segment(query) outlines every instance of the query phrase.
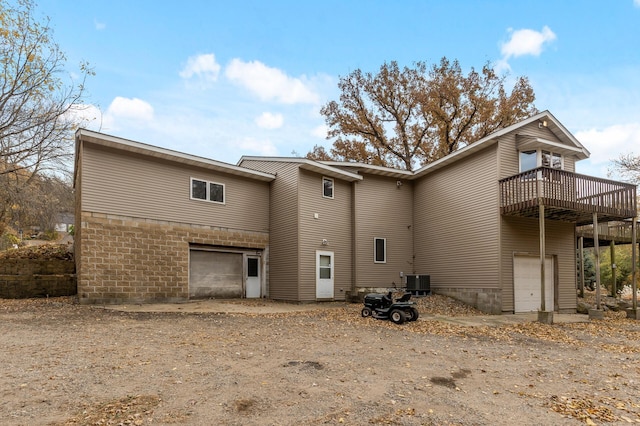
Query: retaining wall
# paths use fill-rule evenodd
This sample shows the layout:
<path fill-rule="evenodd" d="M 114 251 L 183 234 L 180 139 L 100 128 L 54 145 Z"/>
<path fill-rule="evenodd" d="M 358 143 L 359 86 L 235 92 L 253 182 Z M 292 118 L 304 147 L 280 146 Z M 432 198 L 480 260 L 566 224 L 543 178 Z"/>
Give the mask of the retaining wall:
<path fill-rule="evenodd" d="M 68 296 L 77 294 L 77 285 L 74 260 L 46 260 L 24 259 L 1 259 L 0 264 L 0 298 L 13 299 L 39 297 L 47 297 Z"/>

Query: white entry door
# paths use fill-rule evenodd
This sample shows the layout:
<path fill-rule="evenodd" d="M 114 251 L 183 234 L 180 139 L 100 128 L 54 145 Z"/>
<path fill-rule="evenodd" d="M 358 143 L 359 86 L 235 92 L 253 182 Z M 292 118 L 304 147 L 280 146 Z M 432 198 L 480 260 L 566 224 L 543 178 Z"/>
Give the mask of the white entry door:
<path fill-rule="evenodd" d="M 334 253 L 325 251 L 316 251 L 316 299 L 334 299 Z"/>
<path fill-rule="evenodd" d="M 261 298 L 260 258 L 256 256 L 247 256 L 246 269 L 246 298 Z"/>
<path fill-rule="evenodd" d="M 516 313 L 523 312 L 539 311 L 541 304 L 540 269 L 541 269 L 540 258 L 535 256 L 517 255 L 514 258 L 514 309 Z M 548 311 L 554 311 L 554 265 L 552 256 L 545 259 L 545 309 Z"/>

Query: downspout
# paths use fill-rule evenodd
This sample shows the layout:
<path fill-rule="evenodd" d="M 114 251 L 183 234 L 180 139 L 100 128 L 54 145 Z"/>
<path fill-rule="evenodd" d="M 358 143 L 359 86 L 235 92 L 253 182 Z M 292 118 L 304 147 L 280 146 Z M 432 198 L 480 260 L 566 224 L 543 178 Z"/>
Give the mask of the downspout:
<path fill-rule="evenodd" d="M 356 202 L 357 198 L 356 195 L 357 181 L 352 181 L 351 202 L 351 226 L 352 260 L 352 275 L 350 297 L 351 301 L 353 302 L 357 301 L 357 240 L 356 236 L 357 234 L 356 230 L 357 226 L 356 215 Z"/>

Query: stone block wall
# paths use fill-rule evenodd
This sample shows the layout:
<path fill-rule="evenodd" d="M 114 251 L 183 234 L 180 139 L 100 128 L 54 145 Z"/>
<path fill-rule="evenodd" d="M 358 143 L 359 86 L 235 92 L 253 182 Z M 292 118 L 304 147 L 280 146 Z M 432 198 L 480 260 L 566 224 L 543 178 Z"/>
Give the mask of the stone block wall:
<path fill-rule="evenodd" d="M 476 308 L 477 309 L 490 314 L 502 314 L 502 304 L 501 291 L 498 289 L 478 289 L 456 288 L 436 288 L 432 287 L 431 290 L 435 293 L 447 296 L 461 301 Z"/>
<path fill-rule="evenodd" d="M 51 297 L 75 295 L 77 291 L 75 268 L 74 262 L 67 260 L 5 259 L 4 259 L 0 263 L 0 298 L 12 299 L 38 297 Z"/>
<path fill-rule="evenodd" d="M 267 232 L 256 232 L 154 220 L 87 212 L 81 212 L 81 231 L 76 240 L 76 250 L 79 302 L 85 304 L 104 304 L 184 301 L 188 299 L 189 245 L 194 244 L 223 247 L 265 250 L 268 246 L 269 238 Z"/>

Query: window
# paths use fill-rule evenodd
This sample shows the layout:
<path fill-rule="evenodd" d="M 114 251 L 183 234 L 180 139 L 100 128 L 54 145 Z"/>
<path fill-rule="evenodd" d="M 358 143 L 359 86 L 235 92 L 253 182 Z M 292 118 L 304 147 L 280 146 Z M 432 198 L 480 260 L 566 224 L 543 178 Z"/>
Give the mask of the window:
<path fill-rule="evenodd" d="M 386 238 L 374 238 L 374 263 L 386 263 Z"/>
<path fill-rule="evenodd" d="M 330 178 L 324 177 L 322 178 L 323 188 L 323 197 L 328 198 L 334 198 L 334 180 Z"/>
<path fill-rule="evenodd" d="M 319 278 L 322 279 L 331 279 L 331 256 L 325 255 L 319 255 Z"/>
<path fill-rule="evenodd" d="M 523 171 L 531 170 L 537 167 L 537 150 L 531 150 L 527 151 L 520 151 L 520 172 L 525 172 Z"/>
<path fill-rule="evenodd" d="M 563 169 L 563 159 L 561 154 L 538 149 L 539 150 L 534 150 L 520 151 L 520 173 L 539 167 L 548 167 L 556 169 Z"/>
<path fill-rule="evenodd" d="M 218 203 L 224 204 L 225 200 L 225 188 L 224 184 L 212 182 L 191 178 L 191 199 L 208 201 Z"/>
<path fill-rule="evenodd" d="M 562 156 L 559 154 L 547 151 L 541 151 L 542 155 L 542 159 L 541 164 L 542 166 L 557 169 L 562 169 Z"/>
<path fill-rule="evenodd" d="M 258 258 L 248 257 L 247 260 L 247 276 L 250 277 L 259 277 L 259 273 Z"/>

